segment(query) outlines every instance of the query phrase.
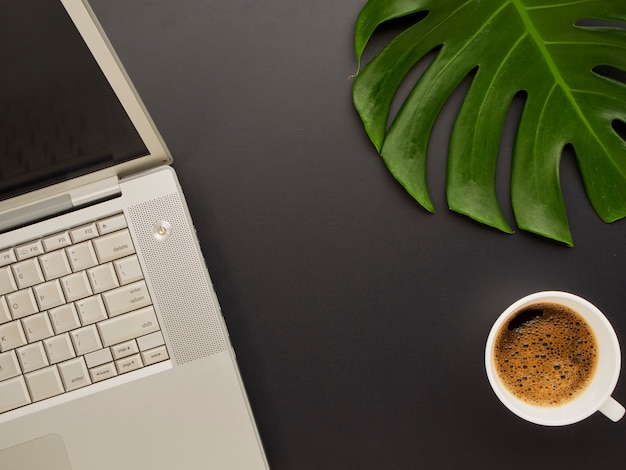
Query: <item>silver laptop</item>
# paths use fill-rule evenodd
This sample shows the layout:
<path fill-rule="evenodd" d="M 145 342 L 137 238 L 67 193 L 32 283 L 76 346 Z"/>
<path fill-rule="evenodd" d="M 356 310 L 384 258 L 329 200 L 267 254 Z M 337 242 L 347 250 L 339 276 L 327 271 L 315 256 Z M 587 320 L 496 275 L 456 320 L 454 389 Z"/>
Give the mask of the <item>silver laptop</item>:
<path fill-rule="evenodd" d="M 0 468 L 61 470 L 134 469 L 250 469 L 268 467 L 219 307 L 168 152 L 88 6 L 81 0 L 10 0 L 2 3 L 0 19 L 0 314 Z"/>

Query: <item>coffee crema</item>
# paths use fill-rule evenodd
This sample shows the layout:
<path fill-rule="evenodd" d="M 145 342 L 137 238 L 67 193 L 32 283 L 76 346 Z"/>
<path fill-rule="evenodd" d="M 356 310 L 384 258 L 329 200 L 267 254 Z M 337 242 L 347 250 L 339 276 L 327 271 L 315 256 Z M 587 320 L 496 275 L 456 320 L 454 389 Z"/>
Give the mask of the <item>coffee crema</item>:
<path fill-rule="evenodd" d="M 573 399 L 588 386 L 596 370 L 598 349 L 596 340 L 591 329 L 585 320 L 573 310 L 561 304 L 545 302 L 525 307 L 513 315 L 510 320 L 501 327 L 495 339 L 493 358 L 497 374 L 504 385 L 516 398 L 536 406 L 559 406 Z"/>

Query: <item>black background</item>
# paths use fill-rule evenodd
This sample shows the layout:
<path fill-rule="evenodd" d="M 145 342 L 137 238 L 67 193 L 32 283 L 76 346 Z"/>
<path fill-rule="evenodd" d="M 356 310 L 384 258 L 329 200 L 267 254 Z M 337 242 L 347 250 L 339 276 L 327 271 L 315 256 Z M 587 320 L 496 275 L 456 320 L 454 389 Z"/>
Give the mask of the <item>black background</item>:
<path fill-rule="evenodd" d="M 409 197 L 386 170 L 364 132 L 351 101 L 351 75 L 357 70 L 352 45 L 353 26 L 365 0 L 231 0 L 223 2 L 200 0 L 92 0 L 93 7 L 172 152 L 224 314 L 270 465 L 273 469 L 500 468 L 625 468 L 626 419 L 616 425 L 598 413 L 581 423 L 561 428 L 546 428 L 527 423 L 506 410 L 491 391 L 484 370 L 484 344 L 492 323 L 510 303 L 531 292 L 550 289 L 567 290 L 586 297 L 607 314 L 620 338 L 626 338 L 626 245 L 626 221 L 607 225 L 600 221 L 587 203 L 571 154 L 565 155 L 561 178 L 576 247 L 569 248 L 524 232 L 506 235 L 448 211 L 444 200 L 446 140 L 461 94 L 455 95 L 437 122 L 429 153 L 430 191 L 438 213 L 430 215 Z M 506 169 L 514 133 L 510 125 L 504 135 L 499 188 L 508 218 Z M 613 397 L 626 404 L 626 385 L 622 378 Z"/>

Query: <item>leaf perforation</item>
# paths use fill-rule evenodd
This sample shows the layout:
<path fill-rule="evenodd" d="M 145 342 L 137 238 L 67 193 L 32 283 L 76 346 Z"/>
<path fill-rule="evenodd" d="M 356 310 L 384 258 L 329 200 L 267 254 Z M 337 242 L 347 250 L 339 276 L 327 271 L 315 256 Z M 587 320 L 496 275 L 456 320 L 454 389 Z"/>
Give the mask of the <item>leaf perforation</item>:
<path fill-rule="evenodd" d="M 626 144 L 626 121 L 620 120 L 621 119 L 616 119 L 612 121 L 611 125 L 613 130 L 619 138 L 620 137 Z"/>

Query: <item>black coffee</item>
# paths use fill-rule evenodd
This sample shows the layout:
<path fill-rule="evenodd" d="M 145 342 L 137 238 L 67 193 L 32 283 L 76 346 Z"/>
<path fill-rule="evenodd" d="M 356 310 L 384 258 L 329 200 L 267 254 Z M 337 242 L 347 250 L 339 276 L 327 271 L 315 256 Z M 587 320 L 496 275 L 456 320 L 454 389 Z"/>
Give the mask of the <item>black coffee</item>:
<path fill-rule="evenodd" d="M 519 399 L 537 406 L 557 406 L 572 399 L 587 387 L 595 372 L 597 361 L 598 347 L 594 336 L 589 326 L 583 318 L 570 308 L 556 303 L 538 303 L 521 310 L 502 326 L 496 338 L 493 357 L 496 370 L 505 387 Z"/>

